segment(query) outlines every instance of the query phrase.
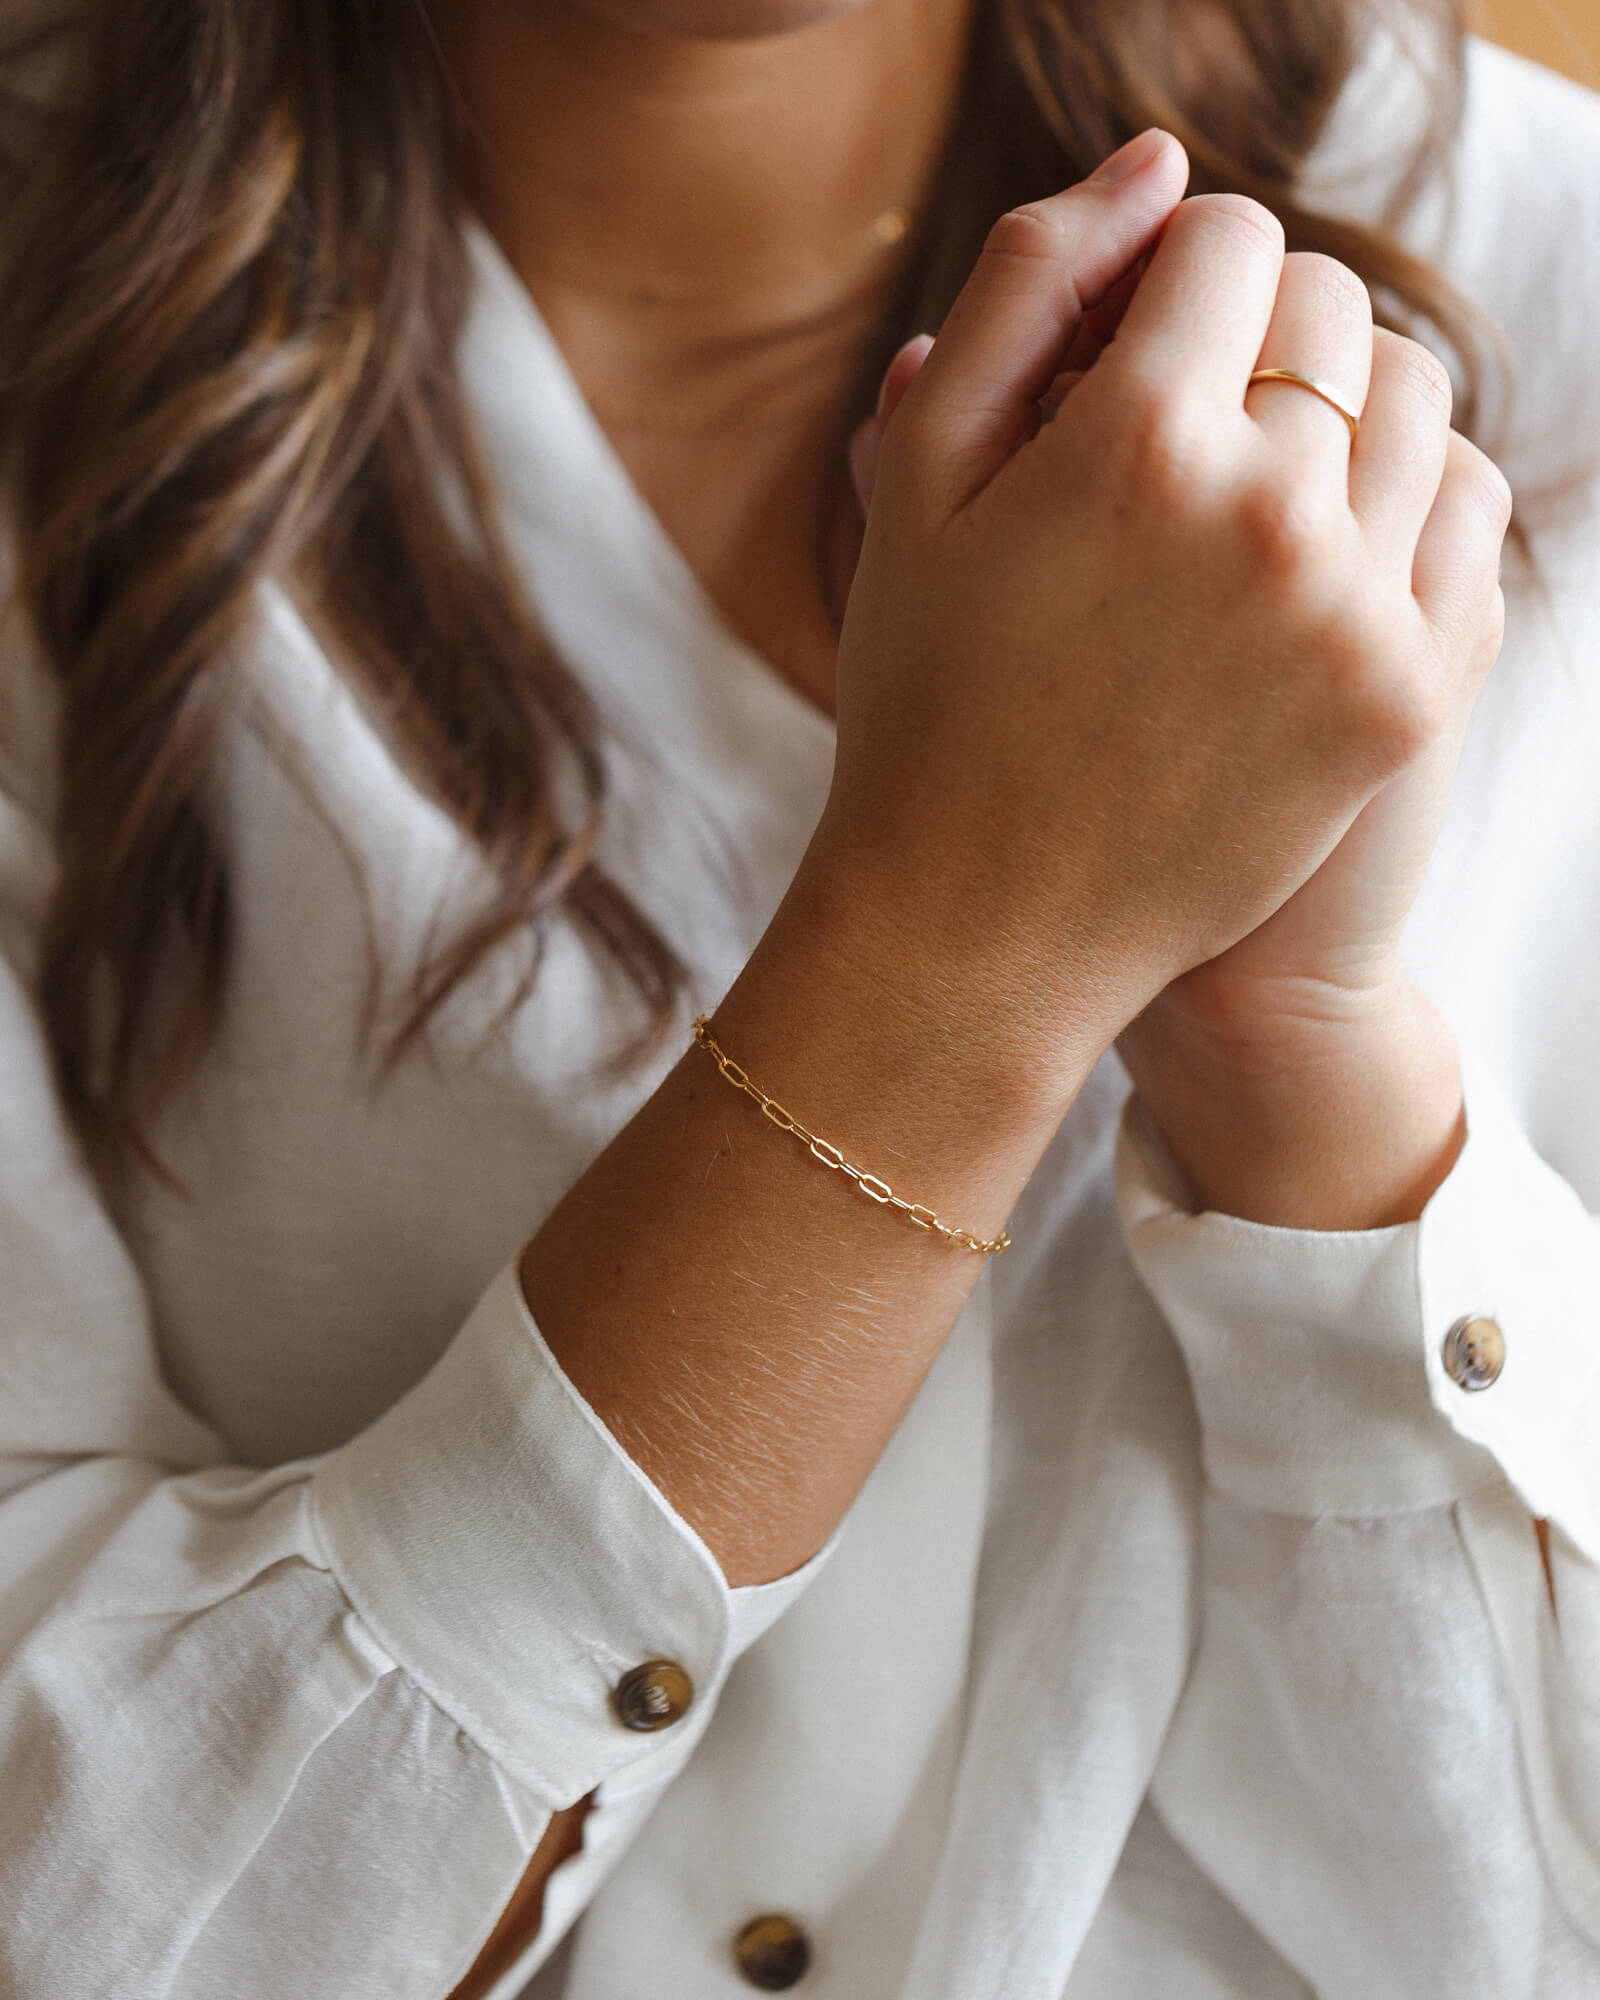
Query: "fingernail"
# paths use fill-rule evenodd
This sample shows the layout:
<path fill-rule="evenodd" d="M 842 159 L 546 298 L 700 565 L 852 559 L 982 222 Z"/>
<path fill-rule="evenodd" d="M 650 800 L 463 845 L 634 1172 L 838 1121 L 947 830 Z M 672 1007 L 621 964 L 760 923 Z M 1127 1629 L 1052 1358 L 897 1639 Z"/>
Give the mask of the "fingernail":
<path fill-rule="evenodd" d="M 1132 139 L 1100 165 L 1090 177 L 1092 181 L 1102 184 L 1117 184 L 1129 180 L 1149 166 L 1165 150 L 1168 136 L 1161 128 L 1152 127 Z"/>

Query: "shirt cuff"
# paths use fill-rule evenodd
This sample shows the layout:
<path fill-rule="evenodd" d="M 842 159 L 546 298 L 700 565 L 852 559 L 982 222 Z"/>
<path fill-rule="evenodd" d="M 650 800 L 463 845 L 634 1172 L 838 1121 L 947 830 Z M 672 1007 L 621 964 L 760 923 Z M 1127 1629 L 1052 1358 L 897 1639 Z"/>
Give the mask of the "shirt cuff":
<path fill-rule="evenodd" d="M 703 1732 L 732 1662 L 803 1592 L 833 1547 L 778 1582 L 731 1591 L 711 1551 L 632 1460 L 564 1375 L 537 1330 L 512 1265 L 501 1271 L 433 1371 L 379 1420 L 321 1461 L 312 1481 L 315 1514 L 330 1569 L 383 1649 L 453 1720 L 554 1811 L 625 1771 L 631 1784 L 669 1775 Z M 646 1731 L 624 1725 L 614 1696 L 632 1670 L 662 1660 L 682 1668 L 693 1688 L 685 1707 L 682 1681 L 668 1677 L 666 1707 L 682 1714 Z"/>
<path fill-rule="evenodd" d="M 1462 1063 L 1468 1134 L 1462 1154 L 1416 1224 L 1360 1233 L 1287 1230 L 1193 1209 L 1193 1196 L 1136 1098 L 1125 1113 L 1117 1154 L 1118 1207 L 1130 1256 L 1181 1345 L 1198 1409 L 1207 1474 L 1216 1489 L 1248 1504 L 1293 1514 L 1373 1517 L 1446 1503 L 1507 1479 L 1532 1513 L 1554 1519 L 1592 1560 L 1600 1560 L 1600 1316 L 1600 1230 L 1569 1185 L 1536 1155 L 1491 1075 L 1469 1054 Z M 1476 1393 L 1457 1386 L 1442 1358 L 1449 1329 L 1467 1317 L 1493 1318 L 1505 1338 L 1499 1379 Z"/>

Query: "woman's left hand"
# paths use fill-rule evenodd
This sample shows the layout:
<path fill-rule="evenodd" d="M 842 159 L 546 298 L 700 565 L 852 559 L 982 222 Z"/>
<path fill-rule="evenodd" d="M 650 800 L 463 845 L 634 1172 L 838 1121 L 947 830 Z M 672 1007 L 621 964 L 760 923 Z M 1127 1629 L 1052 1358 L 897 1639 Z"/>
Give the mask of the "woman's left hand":
<path fill-rule="evenodd" d="M 1195 1205 L 1285 1227 L 1327 1230 L 1375 1228 L 1415 1220 L 1453 1165 L 1465 1136 L 1458 1053 L 1448 1026 L 1408 978 L 1400 952 L 1401 934 L 1430 860 L 1454 771 L 1459 733 L 1374 797 L 1318 872 L 1274 916 L 1231 949 L 1172 983 L 1121 1036 L 1118 1046 L 1145 1105 L 1194 1192 Z"/>
<path fill-rule="evenodd" d="M 1403 970 L 1400 940 L 1438 837 L 1470 708 L 1464 707 L 1454 730 L 1368 802 L 1322 867 L 1268 921 L 1223 954 L 1177 979 L 1124 1033 L 1118 1045 L 1156 1126 L 1191 1183 L 1198 1205 L 1289 1227 L 1350 1230 L 1413 1219 L 1452 1165 L 1464 1136 L 1458 1060 L 1452 1035 Z M 1431 479 L 1436 501 L 1416 548 L 1413 581 L 1456 538 L 1443 506 L 1506 501 L 1493 481 L 1442 481 L 1448 456 L 1477 451 L 1448 427 L 1448 383 L 1432 363 L 1443 406 Z M 932 344 L 925 337 L 906 346 L 890 365 L 878 413 L 857 433 L 851 460 L 864 507 L 870 498 L 878 437 Z M 1338 383 L 1340 355 L 1318 356 L 1319 327 L 1279 321 L 1270 327 L 1260 362 Z M 1505 610 L 1496 578 L 1483 578 L 1474 691 L 1498 654 Z M 1351 478 L 1415 485 L 1419 467 L 1366 463 L 1357 455 Z M 1078 353 L 1040 412 L 1045 422 L 1096 354 Z M 1374 343 L 1396 342 L 1421 369 L 1431 364 L 1414 344 L 1375 328 Z M 1261 384 L 1250 396 L 1312 398 L 1293 385 Z M 1100 340 L 1112 337 L 1120 299 L 1095 329 Z M 1311 409 L 1302 415 L 1337 424 L 1337 412 Z M 1372 548 L 1375 570 L 1389 557 L 1381 541 Z"/>

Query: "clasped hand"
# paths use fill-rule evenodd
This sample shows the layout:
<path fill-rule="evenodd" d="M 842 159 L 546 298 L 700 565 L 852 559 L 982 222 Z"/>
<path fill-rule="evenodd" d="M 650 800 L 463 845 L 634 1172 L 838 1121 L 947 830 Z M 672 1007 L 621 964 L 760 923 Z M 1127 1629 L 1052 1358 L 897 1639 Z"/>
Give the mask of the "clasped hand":
<path fill-rule="evenodd" d="M 995 1019 L 1025 1057 L 1066 1078 L 1115 1036 L 1170 1143 L 1205 1196 L 1207 1092 L 1224 1118 L 1259 1084 L 1268 1145 L 1316 1140 L 1318 1105 L 1294 1098 L 1372 1092 L 1374 1119 L 1410 1121 L 1412 1163 L 1383 1191 L 1345 1192 L 1333 1221 L 1298 1212 L 1261 1218 L 1354 1227 L 1424 1198 L 1460 1142 L 1454 1046 L 1404 977 L 1399 938 L 1430 858 L 1472 703 L 1501 645 L 1499 555 L 1512 501 L 1499 470 L 1452 428 L 1449 375 L 1424 347 L 1374 326 L 1366 286 L 1333 258 L 1286 252 L 1271 213 L 1240 196 L 1182 199 L 1187 164 L 1176 141 L 1146 134 L 1089 182 L 1001 218 L 938 337 L 902 348 L 851 454 L 868 526 L 840 646 L 838 764 L 822 838 L 898 881 L 920 913 L 919 934 L 1019 1001 Z M 1293 384 L 1249 382 L 1259 368 L 1288 368 L 1321 381 L 1361 420 L 1356 441 L 1337 411 Z M 1422 1047 L 1427 1102 L 1402 1101 Z M 949 905 L 983 911 L 990 947 Z"/>

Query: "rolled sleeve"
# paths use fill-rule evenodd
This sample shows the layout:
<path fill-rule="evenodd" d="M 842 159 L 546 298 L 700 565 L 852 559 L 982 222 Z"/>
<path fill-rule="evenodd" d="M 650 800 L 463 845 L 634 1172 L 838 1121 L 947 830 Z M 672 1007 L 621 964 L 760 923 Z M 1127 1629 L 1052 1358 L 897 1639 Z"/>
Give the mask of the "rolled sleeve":
<path fill-rule="evenodd" d="M 1137 1100 L 1129 1104 L 1118 1146 L 1118 1206 L 1131 1256 L 1183 1349 L 1200 1417 L 1207 1474 L 1216 1489 L 1246 1504 L 1292 1514 L 1373 1517 L 1453 1502 L 1507 1479 L 1532 1512 L 1555 1519 L 1590 1559 L 1600 1559 L 1600 1507 L 1592 1442 L 1600 1377 L 1595 1301 L 1600 1289 L 1600 1236 L 1576 1194 L 1534 1151 L 1487 1069 L 1469 1057 L 1463 1066 L 1468 1136 L 1457 1163 L 1416 1224 L 1364 1233 L 1286 1230 L 1193 1209 L 1190 1192 Z M 1463 1391 L 1444 1368 L 1443 1340 L 1459 1319 L 1492 1317 L 1502 1329 L 1507 1354 L 1498 1380 L 1480 1393 Z"/>
<path fill-rule="evenodd" d="M 666 1501 L 567 1380 L 542 1340 L 510 1265 L 495 1279 L 439 1364 L 411 1393 L 317 1468 L 313 1491 L 319 1531 L 331 1568 L 363 1620 L 400 1665 L 464 1729 L 554 1811 L 626 1772 L 639 1783 L 681 1762 L 705 1727 L 732 1661 L 800 1594 L 829 1552 L 776 1584 L 731 1591 L 709 1549 Z M 630 1670 L 656 1659 L 675 1662 L 689 1675 L 694 1695 L 680 1719 L 645 1733 L 622 1725 L 612 1701 L 618 1683 Z"/>

